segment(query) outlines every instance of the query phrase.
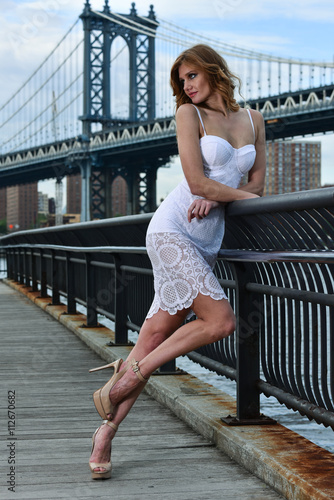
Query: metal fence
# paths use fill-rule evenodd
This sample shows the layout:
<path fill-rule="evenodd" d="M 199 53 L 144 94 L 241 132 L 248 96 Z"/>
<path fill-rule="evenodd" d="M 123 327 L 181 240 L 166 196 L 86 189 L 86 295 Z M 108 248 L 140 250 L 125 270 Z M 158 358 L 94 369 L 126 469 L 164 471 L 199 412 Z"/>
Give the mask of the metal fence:
<path fill-rule="evenodd" d="M 268 422 L 260 413 L 260 393 L 277 398 L 279 402 L 324 425 L 334 427 L 333 393 L 334 389 L 333 309 L 334 301 L 333 289 L 334 241 L 334 188 L 323 189 L 231 203 L 226 209 L 226 231 L 223 244 L 215 271 L 237 315 L 237 330 L 231 337 L 189 353 L 189 357 L 204 366 L 237 381 L 237 415 L 226 420 L 232 425 Z M 77 303 L 87 306 L 87 327 L 97 326 L 99 313 L 115 321 L 115 344 L 127 343 L 128 329 L 138 331 L 153 298 L 152 273 L 144 245 L 146 228 L 152 215 L 148 214 L 17 233 L 3 237 L 0 242 L 7 254 L 8 277 L 40 291 L 42 298 L 51 293 L 51 303 L 58 304 L 61 296 L 66 297 L 68 312 L 75 313 Z M 173 370 L 173 363 L 161 369 L 169 372 Z"/>

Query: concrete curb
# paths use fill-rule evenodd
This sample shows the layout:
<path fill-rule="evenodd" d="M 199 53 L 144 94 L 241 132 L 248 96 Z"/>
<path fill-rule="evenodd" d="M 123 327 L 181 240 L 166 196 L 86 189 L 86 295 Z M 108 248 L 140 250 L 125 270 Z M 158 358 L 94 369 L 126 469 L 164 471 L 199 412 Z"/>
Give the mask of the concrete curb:
<path fill-rule="evenodd" d="M 158 401 L 170 409 L 197 432 L 214 443 L 218 448 L 289 500 L 325 500 L 334 499 L 334 467 L 333 454 L 314 444 L 301 436 L 279 424 L 273 425 L 232 427 L 222 422 L 219 418 L 236 413 L 236 401 L 228 395 L 188 374 L 176 375 L 152 376 L 146 387 L 146 392 Z M 6 279 L 5 283 L 23 294 L 73 332 L 105 361 L 111 362 L 121 357 L 126 358 L 131 350 L 131 346 L 111 346 L 106 344 L 113 341 L 114 333 L 106 327 L 92 328 L 84 328 L 85 316 L 80 314 L 74 315 L 66 315 L 66 306 L 50 306 L 50 298 L 44 299 L 39 298 L 39 293 L 33 293 L 25 286 Z"/>

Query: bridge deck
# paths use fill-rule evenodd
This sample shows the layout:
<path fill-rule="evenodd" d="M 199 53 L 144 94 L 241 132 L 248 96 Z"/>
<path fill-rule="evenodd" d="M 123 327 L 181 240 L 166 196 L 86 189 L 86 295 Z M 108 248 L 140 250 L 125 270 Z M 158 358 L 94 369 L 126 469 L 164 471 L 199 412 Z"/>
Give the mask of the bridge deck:
<path fill-rule="evenodd" d="M 2 417 L 0 434 L 3 443 L 12 444 L 12 456 L 15 460 L 15 494 L 8 490 L 8 481 L 10 447 L 2 446 L 1 454 L 5 464 L 2 470 L 0 498 L 53 500 L 69 498 L 74 499 L 148 499 L 171 500 L 237 498 L 263 500 L 283 498 L 219 451 L 208 441 L 190 429 L 167 409 L 145 394 L 141 396 L 133 410 L 120 428 L 113 447 L 113 468 L 112 479 L 108 481 L 92 481 L 87 463 L 90 451 L 91 435 L 100 421 L 92 404 L 91 393 L 105 382 L 106 374 L 98 372 L 92 377 L 87 370 L 100 364 L 102 360 L 75 336 L 50 316 L 35 306 L 25 297 L 0 282 L 1 376 L 1 399 Z M 8 430 L 9 415 L 7 409 L 9 391 L 15 391 L 15 426 L 14 435 L 10 436 Z"/>

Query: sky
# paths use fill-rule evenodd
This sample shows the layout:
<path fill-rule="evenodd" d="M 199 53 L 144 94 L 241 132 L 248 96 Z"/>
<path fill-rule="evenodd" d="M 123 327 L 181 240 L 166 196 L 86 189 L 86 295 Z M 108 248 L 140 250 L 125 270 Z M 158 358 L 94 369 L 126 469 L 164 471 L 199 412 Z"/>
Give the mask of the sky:
<path fill-rule="evenodd" d="M 150 3 L 153 3 L 157 17 L 172 22 L 189 30 L 249 49 L 259 51 L 278 56 L 318 61 L 334 61 L 334 0 L 255 0 L 251 2 L 246 0 L 137 0 L 136 7 L 139 15 L 148 15 Z M 84 3 L 82 0 L 46 0 L 34 1 L 2 0 L 0 15 L 1 28 L 0 37 L 0 66 L 2 70 L 0 106 L 24 82 L 51 51 L 61 38 L 82 12 Z M 322 144 L 322 184 L 334 184 L 334 133 L 324 135 L 317 135 L 304 140 L 320 140 Z M 158 199 L 165 196 L 183 178 L 179 162 L 175 160 L 169 169 L 161 168 L 158 172 Z M 109 0 L 110 8 L 119 13 L 129 13 L 132 1 L 117 0 Z M 54 181 L 40 182 L 39 189 L 54 196 Z M 91 7 L 96 10 L 103 10 L 104 0 L 91 0 Z"/>

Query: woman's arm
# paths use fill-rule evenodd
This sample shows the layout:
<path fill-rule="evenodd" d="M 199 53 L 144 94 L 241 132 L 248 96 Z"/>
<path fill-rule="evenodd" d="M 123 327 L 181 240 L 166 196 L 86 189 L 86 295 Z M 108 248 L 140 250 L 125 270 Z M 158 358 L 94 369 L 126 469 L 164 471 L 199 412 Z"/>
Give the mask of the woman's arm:
<path fill-rule="evenodd" d="M 266 146 L 265 129 L 263 117 L 261 113 L 252 109 L 251 112 L 255 129 L 256 140 L 255 144 L 256 154 L 256 159 L 254 164 L 248 175 L 248 180 L 247 184 L 243 185 L 239 189 L 262 196 L 263 194 L 265 178 L 266 166 Z"/>
<path fill-rule="evenodd" d="M 203 166 L 199 142 L 200 133 L 198 116 L 195 108 L 190 104 L 183 104 L 178 110 L 176 115 L 178 146 L 180 158 L 183 170 L 185 176 L 192 194 L 203 197 L 208 200 L 225 203 L 237 200 L 252 198 L 256 198 L 258 194 L 242 189 L 237 189 L 230 187 L 208 178 L 204 174 Z"/>

